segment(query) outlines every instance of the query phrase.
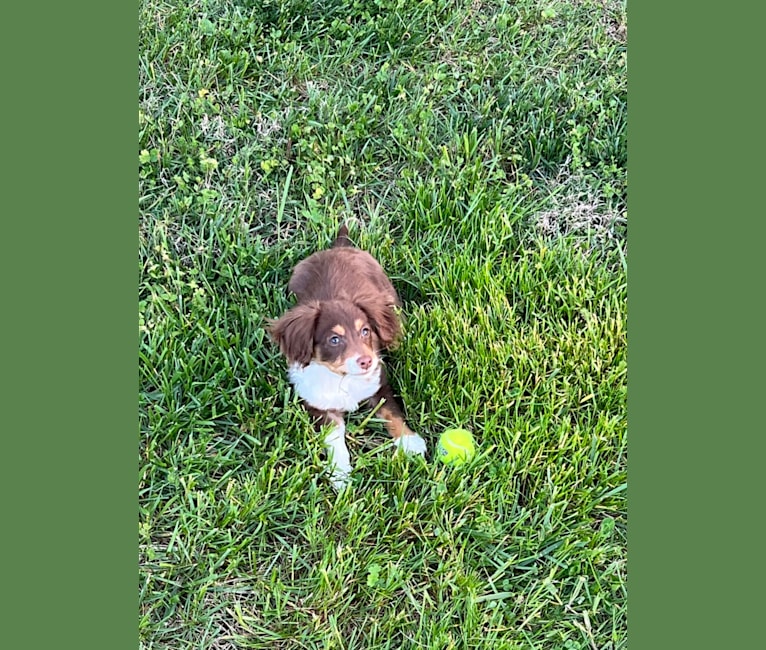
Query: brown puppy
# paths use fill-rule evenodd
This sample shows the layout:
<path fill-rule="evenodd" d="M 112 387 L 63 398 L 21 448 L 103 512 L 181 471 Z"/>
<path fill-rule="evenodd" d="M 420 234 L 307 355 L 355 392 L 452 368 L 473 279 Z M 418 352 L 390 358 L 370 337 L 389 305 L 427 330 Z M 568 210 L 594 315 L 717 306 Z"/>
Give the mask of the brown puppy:
<path fill-rule="evenodd" d="M 331 248 L 311 255 L 296 266 L 287 288 L 297 296 L 298 304 L 277 320 L 270 323 L 270 333 L 287 360 L 289 379 L 308 412 L 314 417 L 318 426 L 334 425 L 325 439 L 332 468 L 331 481 L 337 490 L 345 486 L 352 468 L 345 440 L 344 413 L 355 411 L 362 405 L 374 407 L 384 400 L 379 411 L 396 446 L 408 453 L 425 454 L 426 446 L 423 438 L 409 429 L 388 383 L 380 354 L 395 343 L 401 332 L 401 323 L 396 310 L 400 303 L 396 291 L 377 261 L 367 253 L 352 246 L 345 224 L 340 230 Z"/>

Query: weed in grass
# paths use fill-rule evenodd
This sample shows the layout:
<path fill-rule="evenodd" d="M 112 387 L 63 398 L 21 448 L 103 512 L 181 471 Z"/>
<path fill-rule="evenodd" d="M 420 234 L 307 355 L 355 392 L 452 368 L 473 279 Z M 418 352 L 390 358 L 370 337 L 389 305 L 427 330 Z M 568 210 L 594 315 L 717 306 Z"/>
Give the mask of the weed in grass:
<path fill-rule="evenodd" d="M 552 2 L 371 0 L 174 2 L 145 0 L 140 4 L 139 113 L 139 627 L 141 648 L 492 648 L 626 648 L 626 103 L 625 3 L 621 0 L 556 0 Z M 289 305 L 285 285 L 295 262 L 328 243 L 342 220 L 350 222 L 356 242 L 380 259 L 403 299 L 406 324 L 403 344 L 387 358 L 392 380 L 406 404 L 409 422 L 434 445 L 444 427 L 466 425 L 477 437 L 479 456 L 463 469 L 391 457 L 381 422 L 362 413 L 351 416 L 347 436 L 356 467 L 353 490 L 337 496 L 323 478 L 322 442 L 290 392 L 279 355 L 267 339 L 263 325 Z"/>

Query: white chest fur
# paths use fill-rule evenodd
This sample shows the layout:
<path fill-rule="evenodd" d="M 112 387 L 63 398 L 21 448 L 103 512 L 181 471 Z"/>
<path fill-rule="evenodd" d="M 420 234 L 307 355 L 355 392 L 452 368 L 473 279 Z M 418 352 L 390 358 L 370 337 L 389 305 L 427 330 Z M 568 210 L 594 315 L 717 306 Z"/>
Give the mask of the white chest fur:
<path fill-rule="evenodd" d="M 325 366 L 312 362 L 302 369 L 298 364 L 291 365 L 288 369 L 288 376 L 298 395 L 314 408 L 325 410 L 337 410 L 347 412 L 355 411 L 363 400 L 373 396 L 380 388 L 380 366 L 368 375 L 361 376 L 348 374 L 340 375 L 334 373 Z"/>

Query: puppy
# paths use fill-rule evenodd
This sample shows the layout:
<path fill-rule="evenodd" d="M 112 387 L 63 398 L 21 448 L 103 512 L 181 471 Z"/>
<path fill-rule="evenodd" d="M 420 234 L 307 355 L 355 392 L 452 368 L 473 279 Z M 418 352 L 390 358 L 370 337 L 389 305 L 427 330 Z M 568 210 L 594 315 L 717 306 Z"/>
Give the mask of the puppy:
<path fill-rule="evenodd" d="M 368 253 L 354 247 L 348 237 L 348 229 L 343 224 L 331 248 L 313 254 L 299 263 L 293 271 L 287 288 L 297 296 L 297 305 L 269 325 L 270 334 L 286 358 L 289 379 L 307 411 L 314 418 L 318 428 L 328 425 L 332 427 L 324 440 L 330 459 L 332 485 L 339 490 L 348 483 L 352 466 L 345 440 L 344 413 L 356 411 L 360 406 L 374 407 L 384 401 L 378 412 L 397 447 L 410 454 L 425 454 L 426 442 L 408 427 L 388 382 L 380 352 L 394 345 L 401 332 L 401 323 L 396 310 L 400 304 L 395 289 L 377 261 Z"/>

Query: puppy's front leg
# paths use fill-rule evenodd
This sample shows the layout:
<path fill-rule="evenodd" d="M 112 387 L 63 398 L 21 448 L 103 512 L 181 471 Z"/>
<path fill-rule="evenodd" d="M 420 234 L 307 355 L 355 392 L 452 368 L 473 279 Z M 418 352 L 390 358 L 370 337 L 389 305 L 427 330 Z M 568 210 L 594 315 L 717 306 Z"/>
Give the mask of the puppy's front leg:
<path fill-rule="evenodd" d="M 328 464 L 331 469 L 330 482 L 338 492 L 348 485 L 352 469 L 349 452 L 345 440 L 345 422 L 341 412 L 319 410 L 304 404 L 305 408 L 314 418 L 317 429 L 329 425 L 333 426 L 326 435 L 324 441 L 328 456 Z"/>
<path fill-rule="evenodd" d="M 385 383 L 376 394 L 369 401 L 373 409 L 383 398 L 384 402 L 378 412 L 384 421 L 384 425 L 391 436 L 397 449 L 401 449 L 408 454 L 415 454 L 424 455 L 426 451 L 426 444 L 424 439 L 418 434 L 412 431 L 405 422 L 404 415 L 394 394 L 389 384 Z"/>

